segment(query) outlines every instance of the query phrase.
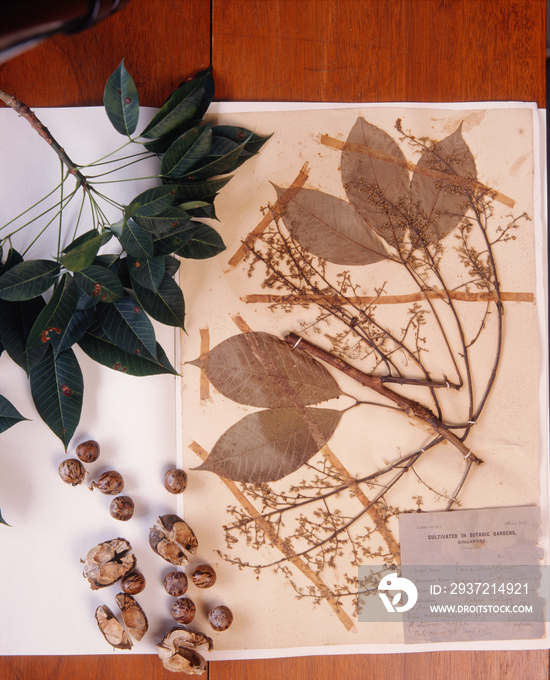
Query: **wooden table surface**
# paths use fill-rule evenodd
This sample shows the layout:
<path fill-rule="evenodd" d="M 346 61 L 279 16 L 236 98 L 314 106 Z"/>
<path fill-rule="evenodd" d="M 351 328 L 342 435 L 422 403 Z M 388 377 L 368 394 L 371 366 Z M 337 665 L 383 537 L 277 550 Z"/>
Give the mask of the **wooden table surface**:
<path fill-rule="evenodd" d="M 126 9 L 84 33 L 54 38 L 0 66 L 0 87 L 32 107 L 101 105 L 105 81 L 122 58 L 136 81 L 142 105 L 160 106 L 168 94 L 185 78 L 212 64 L 216 85 L 216 99 L 237 101 L 436 102 L 503 100 L 530 101 L 545 106 L 546 0 L 131 0 Z M 411 680 L 437 678 L 484 680 L 540 680 L 548 678 L 548 651 L 444 652 L 421 654 L 327 656 L 289 659 L 209 663 L 209 680 L 326 679 L 360 677 L 364 680 Z M 97 657 L 0 657 L 0 680 L 88 680 L 132 677 L 147 680 L 174 677 L 152 656 L 110 654 Z"/>

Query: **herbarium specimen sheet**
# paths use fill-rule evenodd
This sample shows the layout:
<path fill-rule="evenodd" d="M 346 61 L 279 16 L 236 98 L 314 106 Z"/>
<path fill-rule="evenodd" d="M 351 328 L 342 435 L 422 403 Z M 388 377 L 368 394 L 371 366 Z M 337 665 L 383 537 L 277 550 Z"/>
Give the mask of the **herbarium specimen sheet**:
<path fill-rule="evenodd" d="M 536 110 L 523 106 L 507 108 L 377 108 L 249 113 L 251 127 L 258 136 L 272 135 L 261 151 L 224 189 L 217 206 L 226 250 L 218 257 L 181 270 L 188 302 L 186 328 L 181 341 L 182 452 L 189 479 L 184 515 L 210 553 L 236 620 L 217 648 L 248 650 L 347 645 L 403 643 L 402 624 L 358 622 L 360 564 L 400 565 L 399 517 L 407 514 L 542 505 L 543 532 L 547 510 L 540 468 L 547 454 L 539 408 L 544 380 L 544 292 L 540 261 L 542 229 L 536 182 Z"/>

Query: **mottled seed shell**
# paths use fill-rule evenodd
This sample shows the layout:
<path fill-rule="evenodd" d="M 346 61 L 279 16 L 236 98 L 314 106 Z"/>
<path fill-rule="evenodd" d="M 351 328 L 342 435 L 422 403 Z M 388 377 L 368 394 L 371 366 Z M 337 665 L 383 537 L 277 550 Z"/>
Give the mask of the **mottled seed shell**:
<path fill-rule="evenodd" d="M 167 574 L 164 579 L 164 588 L 168 594 L 174 597 L 180 597 L 186 593 L 188 588 L 188 580 L 186 574 L 180 571 L 174 571 Z"/>
<path fill-rule="evenodd" d="M 128 521 L 133 516 L 134 508 L 134 501 L 128 496 L 120 496 L 111 500 L 110 509 L 110 513 L 113 518 L 122 521 Z"/>
<path fill-rule="evenodd" d="M 167 471 L 165 475 L 164 485 L 167 491 L 173 494 L 178 494 L 183 493 L 187 486 L 187 475 L 184 470 L 174 468 Z"/>
<path fill-rule="evenodd" d="M 171 611 L 172 616 L 178 623 L 185 624 L 191 623 L 195 617 L 196 609 L 194 602 L 188 598 L 179 598 L 173 602 Z"/>
<path fill-rule="evenodd" d="M 202 589 L 209 588 L 215 584 L 216 580 L 216 574 L 213 568 L 209 565 L 201 565 L 194 569 L 192 576 L 192 581 L 197 587 Z"/>
<path fill-rule="evenodd" d="M 58 469 L 60 477 L 64 482 L 73 486 L 79 485 L 83 482 L 86 472 L 84 467 L 79 459 L 65 459 L 60 465 Z"/>
<path fill-rule="evenodd" d="M 95 462 L 98 458 L 100 454 L 100 446 L 96 441 L 92 440 L 88 440 L 79 444 L 76 449 L 76 454 L 79 459 L 85 463 L 90 463 Z"/>
<path fill-rule="evenodd" d="M 123 477 L 117 472 L 112 470 L 104 472 L 99 478 L 97 482 L 92 482 L 89 487 L 90 491 L 96 488 L 102 493 L 108 495 L 116 495 L 122 492 L 124 485 Z"/>
<path fill-rule="evenodd" d="M 144 590 L 146 583 L 145 577 L 139 572 L 133 571 L 124 577 L 121 582 L 121 588 L 124 593 L 131 595 L 135 595 L 140 593 Z"/>
<path fill-rule="evenodd" d="M 217 631 L 223 631 L 230 627 L 233 620 L 233 615 L 230 609 L 225 606 L 218 606 L 209 612 L 208 619 L 213 629 Z"/>

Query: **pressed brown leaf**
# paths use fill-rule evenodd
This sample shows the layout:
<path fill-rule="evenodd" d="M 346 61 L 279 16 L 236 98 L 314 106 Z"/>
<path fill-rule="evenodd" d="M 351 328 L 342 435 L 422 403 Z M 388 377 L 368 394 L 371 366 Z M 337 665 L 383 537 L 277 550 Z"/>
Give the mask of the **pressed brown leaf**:
<path fill-rule="evenodd" d="M 462 123 L 456 131 L 438 143 L 433 151 L 425 151 L 419 161 L 411 182 L 411 205 L 420 221 L 424 225 L 421 229 L 424 241 L 430 244 L 447 235 L 457 226 L 468 209 L 467 184 L 460 178 L 475 179 L 477 175 L 475 160 L 462 135 Z"/>
<path fill-rule="evenodd" d="M 359 117 L 347 138 L 341 157 L 341 174 L 343 184 L 350 202 L 376 233 L 392 245 L 403 236 L 406 228 L 404 217 L 408 213 L 410 185 L 409 173 L 403 153 L 392 137 L 379 128 Z"/>
<path fill-rule="evenodd" d="M 259 483 L 276 481 L 295 471 L 305 463 L 331 438 L 343 412 L 330 409 L 306 409 L 306 418 L 295 408 L 288 407 L 262 411 L 250 414 L 230 428 L 222 435 L 203 464 L 195 469 L 213 472 L 222 478 L 240 482 Z"/>
<path fill-rule="evenodd" d="M 203 370 L 214 387 L 225 396 L 238 403 L 261 408 L 276 408 L 299 405 L 312 405 L 341 395 L 341 391 L 335 379 L 323 365 L 298 347 L 294 349 L 282 340 L 270 334 L 259 332 L 250 332 L 230 337 L 215 347 L 204 357 L 189 362 Z"/>
<path fill-rule="evenodd" d="M 312 254 L 335 264 L 350 265 L 366 265 L 388 258 L 386 246 L 360 215 L 347 202 L 329 194 L 317 190 L 301 189 L 288 203 L 282 215 L 284 223 L 291 234 L 302 247 Z M 285 190 L 274 185 L 279 198 Z"/>

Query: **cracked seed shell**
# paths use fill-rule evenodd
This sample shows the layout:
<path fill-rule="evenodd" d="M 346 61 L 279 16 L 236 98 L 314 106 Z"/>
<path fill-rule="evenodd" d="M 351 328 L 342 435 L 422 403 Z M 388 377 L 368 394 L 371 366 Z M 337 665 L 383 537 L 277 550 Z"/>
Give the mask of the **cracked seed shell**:
<path fill-rule="evenodd" d="M 122 538 L 116 538 L 99 544 L 90 550 L 85 558 L 83 575 L 88 581 L 92 590 L 110 586 L 121 579 L 128 573 L 135 569 L 137 560 L 128 541 Z"/>
<path fill-rule="evenodd" d="M 132 596 L 125 593 L 120 593 L 115 596 L 115 600 L 121 611 L 121 615 L 125 625 L 130 635 L 139 642 L 148 630 L 148 620 L 142 608 Z"/>
<path fill-rule="evenodd" d="M 115 648 L 120 649 L 128 649 L 132 648 L 133 644 L 128 634 L 122 625 L 115 616 L 108 606 L 102 605 L 96 609 L 95 616 L 99 628 L 107 642 Z"/>

